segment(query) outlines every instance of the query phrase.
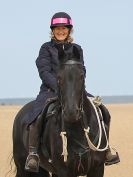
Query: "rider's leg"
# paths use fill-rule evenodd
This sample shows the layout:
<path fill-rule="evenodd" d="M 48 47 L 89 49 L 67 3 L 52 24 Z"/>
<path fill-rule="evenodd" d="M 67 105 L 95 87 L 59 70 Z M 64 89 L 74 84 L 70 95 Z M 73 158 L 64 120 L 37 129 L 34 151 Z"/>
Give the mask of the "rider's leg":
<path fill-rule="evenodd" d="M 34 172 L 38 172 L 39 168 L 39 164 L 40 158 L 39 160 L 38 150 L 40 142 L 40 135 L 42 128 L 43 122 L 42 124 L 43 118 L 40 114 L 37 119 L 29 126 L 29 153 L 26 161 L 25 168 L 26 170 Z"/>
<path fill-rule="evenodd" d="M 101 99 L 98 95 L 98 97 L 94 97 L 94 96 L 88 93 L 87 92 L 87 97 L 92 97 L 93 99 L 94 104 L 99 107 L 101 111 L 103 116 L 103 120 L 106 125 L 110 128 L 110 121 L 111 117 L 109 112 L 107 108 L 102 104 Z M 115 155 L 112 154 L 110 146 L 109 147 L 106 151 L 106 156 L 105 165 L 110 165 L 115 164 L 120 162 L 120 159 L 118 153 L 117 151 Z M 109 139 L 109 134 L 108 137 Z"/>
<path fill-rule="evenodd" d="M 120 162 L 120 159 L 118 153 L 117 151 L 116 154 L 113 155 L 111 151 L 110 145 L 109 147 L 106 151 L 106 154 L 105 165 L 110 165 L 115 164 Z M 110 123 L 111 117 L 109 112 L 107 108 L 102 104 L 99 106 L 102 113 L 104 122 L 109 128 L 110 130 Z M 109 136 L 108 134 L 108 138 L 109 140 Z"/>

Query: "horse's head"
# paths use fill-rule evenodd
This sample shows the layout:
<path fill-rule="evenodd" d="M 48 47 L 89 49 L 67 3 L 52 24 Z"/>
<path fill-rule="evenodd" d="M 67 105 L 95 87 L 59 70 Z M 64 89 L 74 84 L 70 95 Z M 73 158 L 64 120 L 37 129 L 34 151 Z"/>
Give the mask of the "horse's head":
<path fill-rule="evenodd" d="M 81 117 L 82 106 L 84 85 L 84 74 L 83 67 L 80 61 L 80 55 L 78 49 L 75 47 L 73 47 L 73 49 L 71 53 L 65 53 L 64 50 L 59 50 L 60 68 L 57 76 L 59 89 L 59 94 L 62 107 L 62 111 L 63 117 L 65 122 L 70 122 L 70 123 L 78 121 Z"/>

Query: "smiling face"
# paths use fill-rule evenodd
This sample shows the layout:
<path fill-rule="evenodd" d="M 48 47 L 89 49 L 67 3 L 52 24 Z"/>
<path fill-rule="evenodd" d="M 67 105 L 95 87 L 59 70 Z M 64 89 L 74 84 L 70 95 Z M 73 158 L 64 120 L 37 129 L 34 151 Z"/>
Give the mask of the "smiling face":
<path fill-rule="evenodd" d="M 70 29 L 64 26 L 59 26 L 54 28 L 53 29 L 53 33 L 55 37 L 58 41 L 63 41 L 61 42 L 65 41 L 69 34 Z"/>

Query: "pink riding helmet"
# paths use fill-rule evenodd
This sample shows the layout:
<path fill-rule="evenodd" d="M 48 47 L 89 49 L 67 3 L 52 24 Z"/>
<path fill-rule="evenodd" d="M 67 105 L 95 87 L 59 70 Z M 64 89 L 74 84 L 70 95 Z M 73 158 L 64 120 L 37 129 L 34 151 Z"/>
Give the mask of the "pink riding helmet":
<path fill-rule="evenodd" d="M 51 23 L 50 28 L 53 29 L 54 27 L 61 26 L 65 26 L 71 29 L 73 27 L 72 23 L 72 19 L 71 18 L 67 13 L 63 12 L 57 12 L 59 13 L 55 13 L 52 18 L 51 21 Z"/>

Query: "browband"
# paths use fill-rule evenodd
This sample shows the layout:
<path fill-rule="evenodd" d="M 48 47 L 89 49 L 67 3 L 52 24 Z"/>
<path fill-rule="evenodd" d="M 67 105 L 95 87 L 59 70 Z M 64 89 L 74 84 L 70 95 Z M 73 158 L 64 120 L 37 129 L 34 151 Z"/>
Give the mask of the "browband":
<path fill-rule="evenodd" d="M 68 62 L 62 63 L 65 64 L 70 65 L 74 64 L 78 64 L 82 65 L 82 63 L 77 61 L 71 60 L 66 61 Z"/>

